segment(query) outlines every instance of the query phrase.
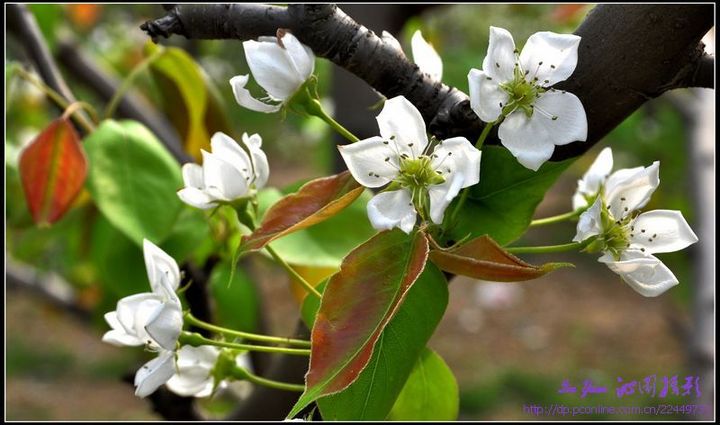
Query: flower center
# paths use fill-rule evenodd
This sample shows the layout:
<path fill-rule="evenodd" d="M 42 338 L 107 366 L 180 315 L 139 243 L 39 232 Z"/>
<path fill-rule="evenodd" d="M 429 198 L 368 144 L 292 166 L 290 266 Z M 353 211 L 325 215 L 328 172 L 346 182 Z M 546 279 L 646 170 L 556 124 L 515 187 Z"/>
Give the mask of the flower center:
<path fill-rule="evenodd" d="M 518 109 L 522 110 L 530 118 L 534 112 L 534 104 L 539 96 L 545 93 L 546 89 L 541 86 L 537 83 L 537 78 L 535 77 L 530 81 L 526 80 L 526 72 L 525 74 L 516 63 L 513 74 L 514 76 L 512 80 L 500 84 L 500 87 L 509 95 L 509 100 L 507 104 L 502 106 L 502 114 L 506 116 Z"/>
<path fill-rule="evenodd" d="M 424 188 L 430 185 L 443 183 L 445 181 L 444 177 L 432 168 L 431 163 L 431 158 L 425 155 L 422 155 L 417 158 L 413 158 L 401 157 L 400 162 L 400 171 L 397 180 L 403 187 L 406 187 L 413 191 Z"/>
<path fill-rule="evenodd" d="M 615 220 L 603 204 L 601 215 L 602 227 L 603 231 L 598 238 L 593 244 L 602 251 L 611 253 L 617 262 L 621 255 L 630 245 L 630 239 L 632 232 L 632 225 L 633 217 L 628 216 L 621 220 Z"/>

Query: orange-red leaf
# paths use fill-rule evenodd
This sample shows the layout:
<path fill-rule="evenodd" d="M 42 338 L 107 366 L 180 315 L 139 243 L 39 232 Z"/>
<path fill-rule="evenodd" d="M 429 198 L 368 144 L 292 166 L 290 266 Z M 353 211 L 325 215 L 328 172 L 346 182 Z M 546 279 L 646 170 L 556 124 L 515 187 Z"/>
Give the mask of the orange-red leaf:
<path fill-rule="evenodd" d="M 426 236 L 421 231 L 408 235 L 396 229 L 380 233 L 358 247 L 345 258 L 338 273 L 331 277 L 325 289 L 312 331 L 310 367 L 306 379 L 306 390 L 292 411 L 298 411 L 316 399 L 345 389 L 355 380 L 370 360 L 375 345 L 382 331 L 398 310 L 409 290 L 425 268 L 429 248 Z"/>
<path fill-rule="evenodd" d="M 60 118 L 53 122 L 24 149 L 20 156 L 19 169 L 22 183 L 29 209 L 35 223 L 51 224 L 60 219 L 70 206 L 72 202 L 82 189 L 87 173 L 87 160 L 80 144 L 79 137 L 69 120 Z"/>
<path fill-rule="evenodd" d="M 304 229 L 334 216 L 360 196 L 365 189 L 354 180 L 348 171 L 339 174 L 313 180 L 304 185 L 295 193 L 287 196 L 280 200 L 268 210 L 260 226 L 251 234 L 243 237 L 240 247 L 240 252 L 260 249 L 275 239 L 287 234 Z"/>
<path fill-rule="evenodd" d="M 568 263 L 548 263 L 541 266 L 537 266 L 527 263 L 515 256 L 504 250 L 492 239 L 486 235 L 483 235 L 455 248 L 445 249 L 437 247 L 430 251 L 429 257 L 431 261 L 443 270 L 451 273 L 489 281 L 512 282 L 530 280 L 537 278 L 557 268 L 568 266 Z"/>

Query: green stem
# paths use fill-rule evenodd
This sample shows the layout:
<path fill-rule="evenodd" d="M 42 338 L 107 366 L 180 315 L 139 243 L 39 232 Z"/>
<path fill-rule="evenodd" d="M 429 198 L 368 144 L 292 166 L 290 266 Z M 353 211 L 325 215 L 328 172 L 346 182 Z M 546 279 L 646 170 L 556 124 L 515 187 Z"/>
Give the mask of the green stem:
<path fill-rule="evenodd" d="M 307 291 L 315 296 L 319 299 L 323 296 L 286 262 L 278 255 L 276 251 L 269 246 L 266 246 L 266 250 L 268 251 L 275 261 L 279 263 L 286 271 L 298 280 Z"/>
<path fill-rule="evenodd" d="M 124 80 L 119 88 L 115 92 L 104 112 L 104 118 L 111 118 L 113 115 L 119 103 L 125 94 L 134 82 L 138 75 L 142 72 L 154 61 L 164 53 L 164 48 L 160 48 L 151 55 L 138 64 Z"/>
<path fill-rule="evenodd" d="M 59 107 L 65 111 L 71 104 L 59 93 L 41 81 L 35 78 L 32 74 L 28 72 L 20 66 L 18 66 L 13 69 L 20 77 L 34 85 L 42 91 Z M 81 125 L 85 129 L 88 134 L 93 132 L 95 129 L 94 125 L 86 120 L 85 117 L 76 110 L 72 112 L 76 119 L 77 124 Z M 94 110 L 90 105 L 85 102 L 79 102 L 79 104 L 96 118 L 97 116 Z"/>
<path fill-rule="evenodd" d="M 352 143 L 359 141 L 359 138 L 354 135 L 325 112 L 320 102 L 316 99 L 308 99 L 305 106 L 308 113 L 322 119 L 337 132 Z"/>
<path fill-rule="evenodd" d="M 537 226 L 555 223 L 560 222 L 574 218 L 579 216 L 585 209 L 579 209 L 577 210 L 558 215 L 544 218 L 540 219 L 532 220 L 528 226 Z"/>
<path fill-rule="evenodd" d="M 479 150 L 482 148 L 483 144 L 489 133 L 491 129 L 499 120 L 497 121 L 487 122 L 484 128 L 475 145 L 475 147 Z"/>
<path fill-rule="evenodd" d="M 227 342 L 215 340 L 204 337 L 200 334 L 185 331 L 180 334 L 178 341 L 184 344 L 196 347 L 204 345 L 211 345 L 221 347 L 250 351 L 254 351 L 292 355 L 310 356 L 310 350 L 306 349 L 275 347 L 253 345 Z"/>
<path fill-rule="evenodd" d="M 208 323 L 196 318 L 188 311 L 185 314 L 185 322 L 191 325 L 221 334 L 233 336 L 246 339 L 272 343 L 295 345 L 309 348 L 312 344 L 308 341 L 300 340 L 288 338 L 276 337 L 238 331 L 225 328 Z"/>
<path fill-rule="evenodd" d="M 243 368 L 235 366 L 229 371 L 231 376 L 239 380 L 247 380 L 255 384 L 261 385 L 270 388 L 289 391 L 302 392 L 305 390 L 304 385 L 293 384 L 282 382 L 272 380 L 255 375 Z"/>
<path fill-rule="evenodd" d="M 581 242 L 575 242 L 566 244 L 549 246 L 525 247 L 511 247 L 505 248 L 506 251 L 515 254 L 529 254 L 548 253 L 563 252 L 583 249 L 596 239 L 593 237 Z"/>

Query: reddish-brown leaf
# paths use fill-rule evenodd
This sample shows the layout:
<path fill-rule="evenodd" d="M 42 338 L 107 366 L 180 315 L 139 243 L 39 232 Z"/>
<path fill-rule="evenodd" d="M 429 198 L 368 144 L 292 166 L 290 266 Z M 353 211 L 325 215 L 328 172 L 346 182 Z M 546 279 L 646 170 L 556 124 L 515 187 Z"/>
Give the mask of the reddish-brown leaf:
<path fill-rule="evenodd" d="M 350 204 L 362 194 L 364 188 L 355 181 L 348 171 L 339 174 L 310 181 L 301 187 L 297 192 L 287 196 L 280 200 L 267 211 L 262 223 L 252 234 L 244 236 L 238 252 L 257 250 L 262 248 L 273 240 L 287 234 L 304 229 L 327 219 L 335 215 Z"/>
<path fill-rule="evenodd" d="M 572 266 L 568 263 L 547 263 L 541 266 L 532 265 L 527 263 L 504 250 L 492 239 L 486 235 L 483 235 L 455 248 L 445 249 L 437 247 L 430 251 L 429 257 L 431 261 L 443 270 L 451 273 L 489 281 L 510 282 L 532 280 L 560 267 Z"/>
<path fill-rule="evenodd" d="M 407 293 L 424 269 L 429 249 L 428 240 L 421 231 L 408 235 L 395 228 L 395 230 L 381 232 L 357 248 L 345 258 L 338 273 L 331 277 L 326 287 L 312 331 L 311 338 L 312 345 L 309 371 L 306 377 L 306 389 L 293 410 L 299 410 L 317 398 L 341 391 L 354 382 L 371 357 L 375 345 L 382 331 L 401 305 Z"/>
<path fill-rule="evenodd" d="M 82 189 L 87 173 L 87 160 L 81 146 L 79 136 L 68 119 L 60 118 L 53 122 L 24 149 L 20 156 L 19 163 L 19 169 L 22 183 L 29 209 L 35 223 L 50 224 L 60 219 L 70 206 L 72 202 Z"/>

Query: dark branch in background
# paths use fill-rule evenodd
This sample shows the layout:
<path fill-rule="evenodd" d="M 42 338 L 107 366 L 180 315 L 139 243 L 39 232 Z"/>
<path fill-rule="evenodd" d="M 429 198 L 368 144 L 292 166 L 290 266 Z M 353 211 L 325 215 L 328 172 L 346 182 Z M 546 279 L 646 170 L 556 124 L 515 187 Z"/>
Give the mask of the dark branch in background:
<path fill-rule="evenodd" d="M 571 78 L 557 86 L 578 95 L 585 107 L 589 123 L 588 141 L 556 148 L 553 161 L 581 155 L 646 101 L 671 89 L 698 85 L 709 86 L 707 57 L 703 56 L 701 38 L 713 25 L 713 6 L 709 4 L 645 5 L 621 5 L 609 4 L 595 7 L 575 33 L 583 37 L 580 47 L 578 66 Z M 274 35 L 278 27 L 288 28 L 319 56 L 324 57 L 361 78 L 388 98 L 403 94 L 420 110 L 432 133 L 441 138 L 460 135 L 476 139 L 483 125 L 470 108 L 468 96 L 461 91 L 429 79 L 399 51 L 345 14 L 334 5 L 291 5 L 286 9 L 274 6 L 234 5 L 179 5 L 162 18 L 146 22 L 141 28 L 155 39 L 176 34 L 192 39 L 232 39 L 245 40 L 264 35 Z"/>
<path fill-rule="evenodd" d="M 132 119 L 142 123 L 152 131 L 169 151 L 181 164 L 192 161 L 191 157 L 183 150 L 181 141 L 177 133 L 168 120 L 150 107 L 138 96 L 128 92 L 122 98 L 118 105 L 116 116 Z M 82 53 L 76 44 L 67 41 L 63 41 L 58 44 L 57 58 L 60 64 L 72 75 L 77 77 L 77 81 L 93 90 L 103 102 L 109 102 L 115 93 L 120 83 L 105 73 L 91 60 Z"/>
<path fill-rule="evenodd" d="M 77 101 L 60 73 L 44 40 L 39 27 L 34 17 L 24 4 L 8 4 L 6 9 L 7 15 L 7 25 L 9 30 L 18 40 L 24 48 L 25 52 L 33 63 L 38 73 L 46 85 L 62 95 L 70 103 Z M 73 119 L 77 124 L 77 119 L 83 119 L 89 123 L 87 115 L 82 112 L 73 115 Z M 78 125 L 78 131 L 82 134 L 85 130 L 82 125 Z"/>

